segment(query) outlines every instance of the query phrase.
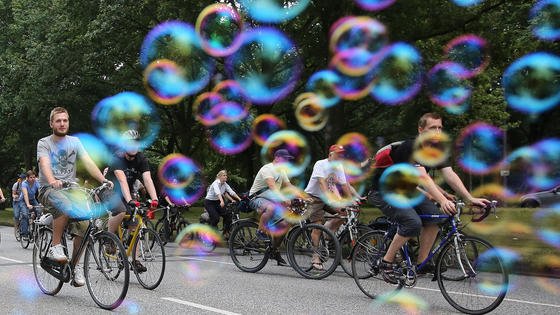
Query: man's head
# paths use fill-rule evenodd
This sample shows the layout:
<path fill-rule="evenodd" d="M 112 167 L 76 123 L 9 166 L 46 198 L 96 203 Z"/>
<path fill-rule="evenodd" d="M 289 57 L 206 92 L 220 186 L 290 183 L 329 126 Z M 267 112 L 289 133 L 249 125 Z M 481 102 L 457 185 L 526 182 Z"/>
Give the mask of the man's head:
<path fill-rule="evenodd" d="M 50 114 L 49 120 L 49 124 L 55 136 L 64 137 L 68 133 L 69 127 L 69 115 L 66 109 L 62 107 L 55 107 Z"/>
<path fill-rule="evenodd" d="M 443 130 L 442 119 L 440 115 L 436 113 L 426 113 L 419 119 L 418 126 L 418 133 L 421 133 L 429 131 L 440 132 Z"/>
<path fill-rule="evenodd" d="M 26 179 L 26 174 L 24 173 L 22 173 L 18 175 L 18 181 L 22 181 Z"/>
<path fill-rule="evenodd" d="M 288 150 L 284 149 L 278 149 L 274 154 L 274 161 L 280 161 L 278 162 L 293 160 L 294 158 L 289 152 Z"/>
<path fill-rule="evenodd" d="M 138 131 L 134 130 L 135 129 L 131 129 L 126 131 L 122 134 L 123 141 L 124 139 L 127 143 L 127 150 L 125 151 L 125 155 L 126 157 L 131 159 L 135 157 L 138 153 L 138 149 L 133 147 L 132 143 L 133 144 L 140 138 L 139 135 Z"/>
<path fill-rule="evenodd" d="M 329 149 L 329 159 L 334 160 L 340 159 L 343 155 L 345 152 L 345 151 L 344 147 L 340 145 L 334 144 L 335 145 L 331 145 Z"/>
<path fill-rule="evenodd" d="M 26 172 L 26 178 L 28 182 L 34 182 L 36 178 L 36 173 L 32 170 L 28 170 L 30 171 Z"/>

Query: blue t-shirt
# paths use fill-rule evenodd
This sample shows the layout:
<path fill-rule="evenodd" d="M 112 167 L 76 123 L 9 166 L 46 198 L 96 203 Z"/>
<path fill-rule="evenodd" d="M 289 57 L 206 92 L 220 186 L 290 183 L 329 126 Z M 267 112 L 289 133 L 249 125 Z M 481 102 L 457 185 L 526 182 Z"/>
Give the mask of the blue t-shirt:
<path fill-rule="evenodd" d="M 39 184 L 37 180 L 35 180 L 33 184 L 31 184 L 26 180 L 22 183 L 21 188 L 22 186 L 22 196 L 23 196 L 23 190 L 24 188 L 27 189 L 28 196 L 30 203 L 33 203 L 34 200 L 39 188 Z M 22 200 L 24 200 L 23 197 L 22 197 Z"/>

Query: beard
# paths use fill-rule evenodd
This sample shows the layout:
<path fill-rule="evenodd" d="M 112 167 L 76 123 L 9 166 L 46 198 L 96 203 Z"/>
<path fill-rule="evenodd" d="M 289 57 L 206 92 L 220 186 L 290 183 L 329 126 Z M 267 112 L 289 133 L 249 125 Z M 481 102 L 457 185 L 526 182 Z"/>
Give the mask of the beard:
<path fill-rule="evenodd" d="M 54 136 L 55 135 L 59 137 L 63 137 L 67 135 L 68 131 L 62 132 L 60 132 L 55 129 L 53 129 Z"/>

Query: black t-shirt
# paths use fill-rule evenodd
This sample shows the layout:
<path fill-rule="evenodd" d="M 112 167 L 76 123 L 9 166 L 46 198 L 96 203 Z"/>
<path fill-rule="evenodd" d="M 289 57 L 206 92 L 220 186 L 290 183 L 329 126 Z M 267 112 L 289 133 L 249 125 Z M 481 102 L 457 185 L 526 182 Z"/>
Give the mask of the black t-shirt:
<path fill-rule="evenodd" d="M 416 167 L 423 166 L 428 173 L 433 169 L 441 169 L 450 166 L 449 159 L 447 159 L 437 166 L 435 167 L 428 167 L 421 164 L 413 159 L 414 145 L 415 139 L 408 139 L 397 145 L 391 148 L 390 156 L 395 164 L 402 163 L 407 163 L 411 164 Z M 373 174 L 372 179 L 372 189 L 378 190 L 379 186 L 379 181 L 383 173 L 388 167 L 384 168 L 376 168 Z"/>
<path fill-rule="evenodd" d="M 132 193 L 134 183 L 138 178 L 143 184 L 142 174 L 147 171 L 150 171 L 148 160 L 145 157 L 142 152 L 138 152 L 135 157 L 131 160 L 126 159 L 124 156 L 117 158 L 116 163 L 110 167 L 108 174 L 109 179 L 115 184 L 115 188 L 119 191 L 121 191 L 119 182 L 114 174 L 115 170 L 122 170 L 126 176 L 129 189 Z"/>

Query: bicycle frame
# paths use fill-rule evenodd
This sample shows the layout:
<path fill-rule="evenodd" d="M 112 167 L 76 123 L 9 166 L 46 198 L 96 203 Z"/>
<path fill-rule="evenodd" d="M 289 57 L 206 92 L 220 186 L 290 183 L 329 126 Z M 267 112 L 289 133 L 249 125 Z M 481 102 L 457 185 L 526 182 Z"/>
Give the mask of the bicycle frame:
<path fill-rule="evenodd" d="M 133 222 L 136 220 L 137 224 L 135 228 L 132 232 L 130 240 L 130 246 L 127 247 L 126 251 L 127 257 L 131 257 L 132 252 L 133 248 L 132 244 L 135 244 L 135 242 L 139 234 L 140 230 L 144 227 L 145 227 L 143 219 L 143 217 L 137 213 L 136 208 L 133 215 L 126 214 L 124 217 L 123 221 L 125 220 L 129 220 L 133 217 L 134 218 Z M 122 243 L 126 242 L 127 241 L 123 239 L 124 234 L 124 230 L 121 225 L 119 225 L 118 230 L 118 236 Z"/>

